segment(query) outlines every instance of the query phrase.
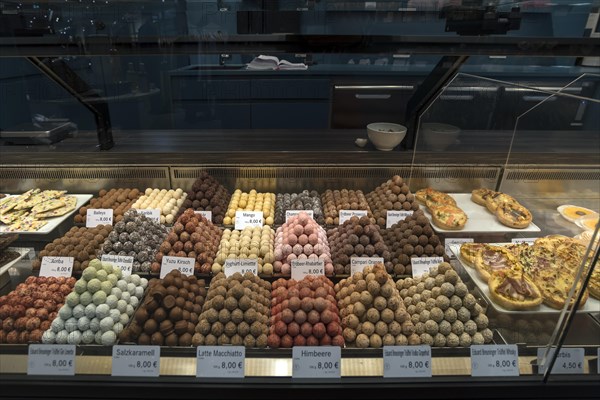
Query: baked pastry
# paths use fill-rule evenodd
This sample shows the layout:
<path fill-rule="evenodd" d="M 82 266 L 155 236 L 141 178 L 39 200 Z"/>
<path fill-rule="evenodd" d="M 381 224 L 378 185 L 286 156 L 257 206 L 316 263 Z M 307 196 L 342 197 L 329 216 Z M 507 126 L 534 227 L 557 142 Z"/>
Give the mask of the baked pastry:
<path fill-rule="evenodd" d="M 463 261 L 465 265 L 469 266 L 474 268 L 476 258 L 477 258 L 480 251 L 485 248 L 485 245 L 481 243 L 463 243 L 460 248 L 460 254 Z"/>
<path fill-rule="evenodd" d="M 529 210 L 517 202 L 505 201 L 507 202 L 501 202 L 497 206 L 495 213 L 496 216 L 501 223 L 509 227 L 521 229 L 528 227 L 532 220 L 532 215 Z"/>
<path fill-rule="evenodd" d="M 592 273 L 592 275 L 588 285 L 588 289 L 591 296 L 595 298 L 600 300 L 600 267 L 597 267 L 597 262 L 593 267 L 594 269 Z"/>
<path fill-rule="evenodd" d="M 479 188 L 481 189 L 476 189 L 472 191 L 471 198 L 472 201 L 482 206 L 486 206 L 486 198 L 496 192 L 492 190 L 484 188 Z"/>
<path fill-rule="evenodd" d="M 448 204 L 456 206 L 456 201 L 449 195 L 447 193 L 441 192 L 431 188 L 425 188 L 420 190 L 415 193 L 415 198 L 420 202 L 428 206 L 429 208 L 428 202 L 435 203 L 444 204 Z"/>
<path fill-rule="evenodd" d="M 443 229 L 452 230 L 458 230 L 463 229 L 467 221 L 467 216 L 462 209 L 452 205 L 442 205 L 436 204 L 429 207 L 432 218 L 432 222 L 437 226 Z"/>
<path fill-rule="evenodd" d="M 494 302 L 508 310 L 527 310 L 536 308 L 542 303 L 543 299 L 540 291 L 533 281 L 524 274 L 522 270 L 504 269 L 492 271 L 488 282 L 490 297 Z"/>
<path fill-rule="evenodd" d="M 499 206 L 505 203 L 519 203 L 513 197 L 504 193 L 499 192 L 495 192 L 485 197 L 485 203 L 486 207 L 490 212 L 495 213 L 495 212 Z"/>
<path fill-rule="evenodd" d="M 520 270 L 522 268 L 517 259 L 508 249 L 504 247 L 487 244 L 484 248 L 479 251 L 475 260 L 475 268 L 483 281 L 488 282 L 492 272 L 497 270 L 506 269 L 511 269 Z"/>

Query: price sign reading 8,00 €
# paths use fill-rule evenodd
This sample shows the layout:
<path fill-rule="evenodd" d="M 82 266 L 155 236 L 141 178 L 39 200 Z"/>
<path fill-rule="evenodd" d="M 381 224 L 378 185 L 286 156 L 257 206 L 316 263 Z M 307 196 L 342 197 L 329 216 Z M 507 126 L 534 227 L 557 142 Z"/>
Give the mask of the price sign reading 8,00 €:
<path fill-rule="evenodd" d="M 201 346 L 197 348 L 197 367 L 196 376 L 210 378 L 244 378 L 245 372 L 245 346 Z"/>
<path fill-rule="evenodd" d="M 516 345 L 471 345 L 471 363 L 472 371 L 471 375 L 474 377 L 493 376 L 519 376 L 518 349 Z"/>
<path fill-rule="evenodd" d="M 160 370 L 160 346 L 135 346 L 119 345 L 113 346 L 112 363 L 112 376 L 150 376 L 155 377 L 159 376 Z"/>
<path fill-rule="evenodd" d="M 76 345 L 47 345 L 41 344 L 37 345 L 31 344 L 28 349 L 28 364 L 27 375 L 75 375 L 75 355 Z"/>
<path fill-rule="evenodd" d="M 306 347 L 293 347 L 293 359 L 292 378 L 340 378 L 341 374 L 341 348 L 336 346 L 308 346 Z"/>
<path fill-rule="evenodd" d="M 431 362 L 431 347 L 426 345 L 420 346 L 384 346 L 383 350 L 384 362 L 384 378 L 432 377 Z"/>

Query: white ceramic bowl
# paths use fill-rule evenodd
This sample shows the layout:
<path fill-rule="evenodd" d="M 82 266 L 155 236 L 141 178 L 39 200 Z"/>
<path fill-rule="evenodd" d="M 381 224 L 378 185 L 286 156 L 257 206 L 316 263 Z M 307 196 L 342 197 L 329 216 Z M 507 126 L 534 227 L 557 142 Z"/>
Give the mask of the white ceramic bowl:
<path fill-rule="evenodd" d="M 441 123 L 422 123 L 420 129 L 419 136 L 419 140 L 423 140 L 423 141 L 427 148 L 436 151 L 442 151 L 446 149 L 451 145 L 456 143 L 461 130 L 461 129 L 455 126 Z"/>
<path fill-rule="evenodd" d="M 370 140 L 378 150 L 386 151 L 390 151 L 399 144 L 401 143 L 405 136 L 407 131 L 407 127 L 397 124 L 380 122 L 382 123 L 372 123 L 367 126 L 368 136 Z"/>

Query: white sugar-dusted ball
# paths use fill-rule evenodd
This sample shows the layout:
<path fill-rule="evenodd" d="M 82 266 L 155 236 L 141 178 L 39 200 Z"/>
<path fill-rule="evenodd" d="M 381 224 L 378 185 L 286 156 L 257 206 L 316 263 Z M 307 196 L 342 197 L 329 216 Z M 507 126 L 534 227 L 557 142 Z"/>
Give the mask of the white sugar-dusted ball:
<path fill-rule="evenodd" d="M 72 308 L 66 304 L 64 304 L 60 309 L 58 313 L 58 314 L 61 319 L 66 321 L 68 319 L 72 316 Z"/>
<path fill-rule="evenodd" d="M 49 329 L 44 332 L 42 336 L 42 343 L 47 344 L 51 344 L 55 343 L 56 339 L 56 334 L 53 330 Z"/>
<path fill-rule="evenodd" d="M 120 317 L 119 322 L 124 326 L 125 326 L 129 323 L 130 317 L 126 314 L 128 313 L 122 313 Z"/>
<path fill-rule="evenodd" d="M 74 307 L 73 306 L 72 315 L 73 317 L 78 319 L 84 316 L 85 314 L 85 308 L 83 305 L 79 304 Z"/>
<path fill-rule="evenodd" d="M 123 331 L 124 327 L 120 322 L 118 322 L 114 324 L 112 329 L 115 333 L 116 335 L 120 334 Z"/>
<path fill-rule="evenodd" d="M 138 300 L 142 298 L 144 293 L 144 289 L 141 286 L 137 286 L 135 290 L 135 297 L 139 299 Z"/>
<path fill-rule="evenodd" d="M 130 304 L 128 304 L 126 310 L 126 314 L 130 317 L 134 314 L 135 310 L 133 306 Z"/>
<path fill-rule="evenodd" d="M 76 331 L 69 333 L 67 341 L 68 344 L 73 344 L 78 345 L 80 344 L 82 339 L 82 335 L 81 332 L 76 330 Z"/>
<path fill-rule="evenodd" d="M 90 322 L 89 329 L 94 333 L 100 330 L 100 319 L 96 317 L 95 317 L 90 320 Z"/>
<path fill-rule="evenodd" d="M 88 317 L 84 316 L 80 318 L 79 319 L 77 325 L 79 331 L 83 332 L 89 329 L 90 321 L 90 320 Z"/>
<path fill-rule="evenodd" d="M 97 306 L 94 304 L 88 304 L 85 308 L 84 312 L 85 316 L 89 318 L 90 320 L 94 318 L 96 315 L 96 310 Z"/>
<path fill-rule="evenodd" d="M 148 280 L 145 278 L 141 278 L 140 280 L 140 284 L 142 288 L 146 289 L 146 288 L 148 284 Z"/>
<path fill-rule="evenodd" d="M 62 330 L 56 334 L 55 343 L 60 344 L 66 344 L 68 339 L 69 332 L 65 331 L 67 330 Z"/>
<path fill-rule="evenodd" d="M 126 301 L 122 300 L 118 300 L 117 304 L 116 309 L 122 314 L 126 312 L 126 308 L 128 303 Z"/>
<path fill-rule="evenodd" d="M 111 291 L 111 295 L 115 296 L 118 299 L 122 298 L 121 297 L 122 291 L 117 287 L 113 287 Z"/>
<path fill-rule="evenodd" d="M 73 332 L 73 331 L 77 330 L 77 325 L 78 321 L 76 318 L 72 317 L 65 321 L 65 330 L 69 333 Z"/>
<path fill-rule="evenodd" d="M 114 323 L 118 322 L 120 318 L 121 313 L 116 309 L 111 309 L 108 316 L 112 318 Z"/>
<path fill-rule="evenodd" d="M 141 280 L 139 275 L 133 274 L 131 275 L 130 276 L 130 282 L 137 286 L 139 286 Z"/>
<path fill-rule="evenodd" d="M 131 294 L 129 292 L 125 291 L 124 291 L 121 296 L 121 300 L 125 300 L 128 304 L 131 297 Z"/>
<path fill-rule="evenodd" d="M 100 329 L 103 333 L 104 332 L 111 330 L 114 324 L 114 320 L 110 317 L 104 317 L 100 322 Z"/>
<path fill-rule="evenodd" d="M 58 317 L 54 319 L 51 324 L 51 331 L 56 334 L 64 329 L 64 320 L 60 317 Z"/>
<path fill-rule="evenodd" d="M 94 342 L 95 337 L 95 333 L 91 330 L 88 329 L 82 333 L 82 343 L 86 344 L 90 344 Z"/>
<path fill-rule="evenodd" d="M 127 291 L 127 281 L 124 279 L 122 279 L 118 281 L 116 286 L 117 286 L 118 290 L 119 289 L 123 292 Z"/>
<path fill-rule="evenodd" d="M 133 295 L 130 299 L 129 303 L 132 307 L 136 308 L 138 306 L 139 302 L 138 298 L 134 296 Z"/>
<path fill-rule="evenodd" d="M 100 304 L 96 309 L 96 317 L 99 317 L 97 318 L 102 319 L 108 316 L 109 314 L 110 308 L 109 306 L 105 304 Z"/>
<path fill-rule="evenodd" d="M 97 344 L 102 344 L 102 336 L 103 332 L 100 330 L 95 333 L 94 342 Z"/>
<path fill-rule="evenodd" d="M 111 309 L 115 309 L 119 300 L 116 296 L 112 295 L 109 295 L 106 299 L 106 303 Z"/>

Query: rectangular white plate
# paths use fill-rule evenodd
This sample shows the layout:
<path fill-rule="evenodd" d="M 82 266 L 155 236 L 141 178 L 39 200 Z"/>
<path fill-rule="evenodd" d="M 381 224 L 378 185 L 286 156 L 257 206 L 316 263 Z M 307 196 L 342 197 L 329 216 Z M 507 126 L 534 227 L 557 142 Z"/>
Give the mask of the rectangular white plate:
<path fill-rule="evenodd" d="M 450 245 L 450 248 L 460 262 L 463 266 L 465 270 L 472 280 L 479 288 L 486 300 L 492 307 L 499 312 L 511 314 L 538 313 L 560 313 L 562 310 L 555 309 L 542 304 L 536 308 L 531 310 L 521 310 L 523 311 L 508 310 L 497 304 L 490 298 L 490 294 L 488 284 L 481 279 L 475 269 L 467 265 L 462 259 L 460 252 L 460 245 Z M 577 311 L 580 312 L 589 313 L 594 312 L 600 312 L 600 301 L 589 296 L 584 306 Z M 495 244 L 496 245 L 502 245 L 500 244 Z"/>
<path fill-rule="evenodd" d="M 448 193 L 456 202 L 458 207 L 462 209 L 467 214 L 468 218 L 464 228 L 460 230 L 449 230 L 438 227 L 432 222 L 433 229 L 437 232 L 448 232 L 452 233 L 475 232 L 495 233 L 506 232 L 541 232 L 540 228 L 532 222 L 527 228 L 519 229 L 509 227 L 501 224 L 494 214 L 488 211 L 486 207 L 477 204 L 470 200 L 471 193 Z M 421 207 L 431 222 L 431 215 L 426 207 L 421 205 Z"/>
<path fill-rule="evenodd" d="M 16 231 L 11 233 L 28 234 L 46 234 L 51 232 L 63 222 L 77 211 L 91 199 L 93 195 L 87 194 L 73 194 L 67 193 L 67 195 L 74 196 L 76 197 L 77 201 L 75 209 L 62 216 L 51 218 L 45 219 L 49 222 L 40 229 L 36 231 Z M 7 232 L 7 225 L 0 224 L 0 232 Z"/>

